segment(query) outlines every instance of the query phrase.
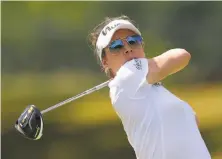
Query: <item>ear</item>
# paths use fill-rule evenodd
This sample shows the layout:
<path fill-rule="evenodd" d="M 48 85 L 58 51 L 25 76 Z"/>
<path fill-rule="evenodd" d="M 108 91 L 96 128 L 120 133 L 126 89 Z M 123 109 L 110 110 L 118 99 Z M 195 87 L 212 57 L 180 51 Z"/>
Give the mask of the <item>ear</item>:
<path fill-rule="evenodd" d="M 103 68 L 107 68 L 108 66 L 108 62 L 106 56 L 101 60 L 103 61 L 101 61 Z"/>
<path fill-rule="evenodd" d="M 107 57 L 105 53 L 105 50 L 102 54 L 102 61 L 101 61 L 103 68 L 107 68 L 108 66 L 108 61 Z"/>
<path fill-rule="evenodd" d="M 142 47 L 145 48 L 145 44 L 146 43 L 142 42 Z"/>

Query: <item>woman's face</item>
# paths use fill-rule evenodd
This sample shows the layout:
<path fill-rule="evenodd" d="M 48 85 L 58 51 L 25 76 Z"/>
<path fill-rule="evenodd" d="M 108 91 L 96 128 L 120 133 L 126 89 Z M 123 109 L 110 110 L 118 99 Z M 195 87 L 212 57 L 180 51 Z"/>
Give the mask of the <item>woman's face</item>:
<path fill-rule="evenodd" d="M 134 40 L 139 38 L 132 37 L 130 36 L 136 35 L 133 31 L 126 29 L 120 29 L 115 32 L 109 44 L 105 49 L 105 56 L 102 61 L 103 65 L 104 68 L 108 67 L 109 68 L 113 71 L 114 75 L 116 75 L 116 73 L 123 64 L 135 58 L 144 58 L 145 56 L 144 50 L 142 45 L 141 42 L 136 41 Z M 120 38 L 121 40 L 121 41 L 119 40 Z M 114 41 L 117 40 L 119 41 Z"/>

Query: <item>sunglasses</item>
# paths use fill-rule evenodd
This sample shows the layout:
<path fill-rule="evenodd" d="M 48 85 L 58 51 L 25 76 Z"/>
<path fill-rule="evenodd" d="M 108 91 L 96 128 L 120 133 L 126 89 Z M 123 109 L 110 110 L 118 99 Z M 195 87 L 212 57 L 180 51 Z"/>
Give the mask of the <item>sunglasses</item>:
<path fill-rule="evenodd" d="M 142 37 L 139 35 L 132 35 L 134 36 L 129 36 L 123 39 L 126 39 L 126 41 L 130 47 L 134 48 L 140 46 L 142 43 Z M 109 48 L 110 52 L 117 52 L 124 47 L 124 41 L 123 43 L 122 39 L 118 39 L 113 41 L 112 41 L 110 45 L 109 44 Z"/>

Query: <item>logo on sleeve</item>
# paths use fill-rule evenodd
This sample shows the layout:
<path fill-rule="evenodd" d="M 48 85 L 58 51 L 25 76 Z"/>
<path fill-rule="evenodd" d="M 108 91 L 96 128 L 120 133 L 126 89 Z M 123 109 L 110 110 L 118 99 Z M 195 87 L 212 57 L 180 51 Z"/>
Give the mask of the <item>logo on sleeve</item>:
<path fill-rule="evenodd" d="M 158 87 L 161 86 L 162 86 L 162 82 L 157 82 L 152 85 Z"/>
<path fill-rule="evenodd" d="M 142 70 L 142 65 L 141 60 L 137 59 L 135 59 L 135 61 L 134 65 L 138 70 Z"/>

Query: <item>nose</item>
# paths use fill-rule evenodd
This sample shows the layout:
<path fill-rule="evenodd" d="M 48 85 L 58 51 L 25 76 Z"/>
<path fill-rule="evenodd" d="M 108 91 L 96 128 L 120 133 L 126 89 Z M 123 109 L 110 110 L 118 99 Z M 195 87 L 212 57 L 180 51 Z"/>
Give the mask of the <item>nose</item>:
<path fill-rule="evenodd" d="M 133 59 L 134 57 L 132 48 L 130 46 L 126 45 L 125 48 L 124 52 L 124 56 L 127 62 L 128 61 L 129 61 Z"/>
<path fill-rule="evenodd" d="M 125 47 L 124 54 L 128 54 L 132 53 L 133 50 L 132 49 L 127 42 L 126 44 L 125 42 Z"/>
<path fill-rule="evenodd" d="M 127 48 L 124 53 L 125 54 L 127 54 L 132 53 L 132 49 L 130 47 L 129 49 Z"/>

